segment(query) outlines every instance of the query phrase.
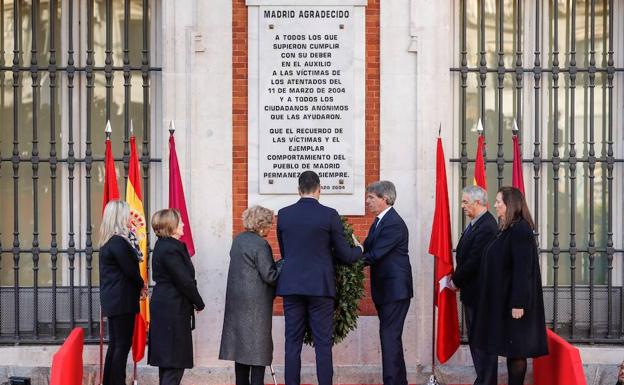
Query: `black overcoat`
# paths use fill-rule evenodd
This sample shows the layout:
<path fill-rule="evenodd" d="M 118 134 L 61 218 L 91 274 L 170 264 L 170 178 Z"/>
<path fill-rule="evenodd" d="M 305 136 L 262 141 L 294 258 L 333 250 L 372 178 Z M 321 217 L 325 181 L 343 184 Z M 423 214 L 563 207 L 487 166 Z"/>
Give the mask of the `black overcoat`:
<path fill-rule="evenodd" d="M 497 222 L 490 212 L 486 211 L 482 216 L 478 218 L 474 224 L 464 231 L 460 239 L 456 248 L 456 257 L 457 265 L 454 273 L 452 277 L 453 282 L 460 290 L 460 298 L 462 302 L 472 308 L 477 306 L 479 298 L 479 279 L 482 255 L 485 247 L 494 237 L 498 230 Z"/>
<path fill-rule="evenodd" d="M 271 365 L 273 352 L 272 331 L 272 314 L 275 286 L 278 276 L 278 270 L 274 262 L 271 248 L 267 241 L 256 233 L 247 231 L 240 234 L 234 239 L 231 247 L 225 306 L 225 310 L 219 358 L 225 360 L 230 360 L 248 365 L 265 366 Z"/>
<path fill-rule="evenodd" d="M 101 247 L 99 255 L 100 293 L 100 299 L 103 315 L 108 317 L 126 314 L 135 314 L 139 312 L 139 302 L 140 292 L 144 285 L 139 269 L 139 262 L 136 251 L 131 245 L 128 240 L 119 235 L 114 235 Z"/>
<path fill-rule="evenodd" d="M 148 361 L 149 365 L 167 368 L 193 368 L 192 328 L 194 309 L 200 310 L 204 309 L 204 303 L 197 289 L 195 278 L 195 271 L 185 244 L 173 238 L 158 238 L 153 250 L 152 269 L 153 279 L 155 283 L 150 303 L 150 319 Z"/>
<path fill-rule="evenodd" d="M 485 248 L 481 267 L 481 281 L 480 296 L 471 337 L 474 345 L 490 353 L 511 358 L 522 358 L 542 356 L 548 353 L 542 290 L 537 248 L 533 233 L 527 222 L 521 219 L 497 234 L 490 244 Z M 519 319 L 512 319 L 511 308 L 524 308 L 524 315 Z"/>

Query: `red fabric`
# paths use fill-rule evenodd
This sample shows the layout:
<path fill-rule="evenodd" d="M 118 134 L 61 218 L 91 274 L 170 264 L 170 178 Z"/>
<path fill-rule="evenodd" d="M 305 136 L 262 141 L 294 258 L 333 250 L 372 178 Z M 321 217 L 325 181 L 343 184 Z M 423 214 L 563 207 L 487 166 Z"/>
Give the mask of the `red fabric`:
<path fill-rule="evenodd" d="M 137 313 L 135 317 L 135 321 L 132 340 L 132 350 L 133 362 L 138 362 L 144 357 L 145 349 L 147 338 L 147 323 L 143 317 L 142 313 Z"/>
<path fill-rule="evenodd" d="M 54 354 L 51 368 L 50 385 L 81 385 L 83 374 L 83 363 L 82 356 L 84 340 L 84 330 L 78 326 L 72 331 L 58 351 Z"/>
<path fill-rule="evenodd" d="M 182 182 L 175 145 L 175 140 L 173 134 L 171 134 L 169 140 L 170 151 L 169 160 L 169 207 L 177 209 L 180 213 L 184 224 L 184 235 L 179 239 L 186 244 L 188 251 L 192 257 L 195 253 L 194 244 L 192 235 L 191 226 L 188 217 L 183 186 Z"/>
<path fill-rule="evenodd" d="M 435 257 L 435 269 L 434 278 L 435 300 L 438 307 L 436 354 L 441 363 L 446 362 L 460 346 L 459 325 L 456 297 L 456 292 L 446 288 L 439 292 L 439 280 L 443 277 L 453 273 L 453 265 L 450 216 L 447 181 L 444 156 L 441 139 L 438 137 L 436 160 L 436 195 L 435 210 L 429 247 L 429 253 Z"/>
<path fill-rule="evenodd" d="M 547 328 L 547 337 L 549 352 L 547 356 L 540 357 L 533 360 L 534 380 L 534 385 L 587 385 L 580 356 L 578 349 L 570 344 L 552 331 Z"/>
<path fill-rule="evenodd" d="M 481 133 L 478 138 L 477 150 L 475 162 L 474 180 L 474 184 L 479 186 L 486 190 L 487 190 L 487 183 L 485 163 L 483 154 L 484 144 L 484 137 Z"/>
<path fill-rule="evenodd" d="M 517 135 L 513 135 L 512 139 L 513 141 L 513 163 L 512 182 L 512 186 L 518 188 L 524 195 L 525 193 L 523 176 L 522 163 L 522 156 L 520 150 L 519 141 Z"/>
<path fill-rule="evenodd" d="M 103 198 L 102 211 L 108 202 L 112 200 L 118 200 L 120 196 L 117 184 L 117 178 L 111 146 L 111 143 L 109 139 L 106 140 L 105 155 L 105 174 L 103 192 Z"/>

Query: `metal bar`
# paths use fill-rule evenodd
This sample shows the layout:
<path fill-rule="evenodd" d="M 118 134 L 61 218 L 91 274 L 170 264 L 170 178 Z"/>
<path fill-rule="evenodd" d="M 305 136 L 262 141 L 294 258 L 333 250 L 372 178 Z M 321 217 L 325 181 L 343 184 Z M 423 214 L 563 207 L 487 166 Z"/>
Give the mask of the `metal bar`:
<path fill-rule="evenodd" d="M 467 159 L 466 117 L 466 100 L 467 78 L 467 72 L 461 72 L 460 95 L 460 99 L 461 108 L 460 113 L 461 141 L 461 159 L 460 157 L 461 165 L 461 185 L 462 189 L 466 186 L 467 178 L 467 168 L 468 164 Z M 466 0 L 462 0 L 461 5 L 461 47 L 460 60 L 462 69 L 467 67 L 467 38 L 466 9 Z M 461 225 L 462 230 L 465 226 L 466 220 L 466 215 L 461 215 Z M 465 318 L 462 318 L 462 327 L 461 333 L 464 335 L 465 327 Z M 462 317 L 464 316 L 464 307 L 462 303 Z"/>
<path fill-rule="evenodd" d="M 50 0 L 49 6 L 50 24 L 49 52 L 50 94 L 50 151 L 49 155 L 50 161 L 50 177 L 51 181 L 50 185 L 51 195 L 51 264 L 52 286 L 52 337 L 57 339 L 57 316 L 56 312 L 57 302 L 57 272 L 58 250 L 56 220 L 56 201 L 57 197 L 56 193 L 57 165 L 56 140 L 56 94 L 57 90 L 56 79 L 57 74 L 56 69 L 56 48 L 55 43 L 56 29 L 57 5 L 56 0 Z"/>
<path fill-rule="evenodd" d="M 86 62 L 88 70 L 86 75 L 87 81 L 87 118 L 85 147 L 85 185 L 87 206 L 86 215 L 86 238 L 85 242 L 86 250 L 85 254 L 88 271 L 88 277 L 91 277 L 91 272 L 93 256 L 91 208 L 91 180 L 92 158 L 92 144 L 91 140 L 92 126 L 92 107 L 94 99 L 94 75 L 92 69 L 94 62 L 94 39 L 93 32 L 94 24 L 93 20 L 94 16 L 94 11 L 93 0 L 87 0 L 87 60 Z M 93 338 L 93 311 L 92 294 L 89 290 L 89 335 Z M 108 120 L 110 109 L 107 89 L 107 102 L 106 115 Z M 107 0 L 107 25 L 109 21 L 108 4 L 110 0 Z M 107 48 L 109 43 L 107 26 Z M 107 62 L 109 59 L 109 54 L 107 51 Z"/>
<path fill-rule="evenodd" d="M 74 88 L 75 66 L 73 36 L 73 19 L 74 5 L 73 0 L 69 0 L 68 13 L 68 59 L 67 63 L 68 91 L 68 147 L 67 164 L 68 174 L 69 216 L 68 250 L 66 252 L 68 258 L 70 277 L 70 320 L 72 328 L 74 327 L 74 292 L 73 288 L 74 280 L 74 264 L 76 252 L 74 220 L 75 211 L 74 204 L 74 183 L 75 177 L 74 173 L 75 169 L 74 129 L 73 120 Z M 88 100 L 87 105 L 87 124 L 88 124 L 91 105 Z M 87 93 L 89 92 L 87 86 Z"/>
<path fill-rule="evenodd" d="M 589 282 L 590 287 L 589 304 L 589 338 L 594 338 L 594 294 L 595 246 L 594 209 L 594 194 L 595 174 L 594 176 L 595 162 L 594 133 L 594 105 L 595 71 L 589 71 L 589 151 L 588 155 L 589 163 L 589 180 L 590 184 L 589 191 L 590 208 L 589 223 L 590 228 L 588 245 L 589 251 Z M 590 69 L 595 67 L 595 0 L 591 0 L 590 15 Z"/>
<path fill-rule="evenodd" d="M 108 67 L 104 66 L 93 66 L 92 69 L 95 72 L 104 72 L 108 70 L 113 73 L 118 72 L 122 72 L 127 69 L 123 66 L 118 66 L 112 65 Z M 17 70 L 21 72 L 30 72 L 32 68 L 30 65 L 26 66 L 21 65 L 17 66 Z M 141 66 L 131 65 L 127 68 L 132 72 L 140 72 L 143 70 Z M 47 66 L 40 65 L 35 68 L 40 72 L 45 72 L 49 70 Z M 74 71 L 81 72 L 86 72 L 86 66 L 76 66 Z M 0 71 L 10 71 L 14 68 L 11 66 L 0 66 Z M 155 72 L 161 72 L 163 67 L 150 67 L 149 70 Z M 61 66 L 56 68 L 59 70 L 65 71 L 69 68 Z M 496 69 L 488 69 L 488 72 L 496 72 Z M 473 68 L 468 72 L 478 72 Z M 506 69 L 507 72 L 513 72 L 513 69 Z M 597 69 L 597 71 L 606 71 L 603 69 Z M 624 69 L 615 69 L 620 71 L 624 70 Z"/>
<path fill-rule="evenodd" d="M 105 4 L 106 22 L 105 26 L 106 30 L 105 66 L 106 92 L 106 121 L 110 120 L 111 106 L 112 99 L 113 75 L 111 68 L 113 63 L 112 50 L 112 0 L 105 0 Z"/>
<path fill-rule="evenodd" d="M 5 101 L 5 71 L 0 71 L 0 108 L 4 111 Z M 5 15 L 5 11 L 4 0 L 0 0 L 0 31 L 5 31 L 4 21 Z M 0 40 L 0 66 L 5 66 L 5 50 L 4 35 Z M 0 335 L 2 328 L 2 297 L 0 293 Z M 2 233 L 0 230 L 0 250 L 2 247 Z M 2 265 L 2 253 L 0 253 L 0 272 Z M 0 147 L 0 159 L 2 156 L 2 150 Z M 2 286 L 1 282 L 1 278 L 2 274 L 0 274 L 0 287 Z M 0 173 L 0 184 L 1 182 L 1 171 Z M 0 162 L 0 170 L 2 166 Z"/>
<path fill-rule="evenodd" d="M 536 227 L 535 234 L 538 243 L 540 238 L 539 227 L 539 223 L 540 213 L 539 209 L 540 183 L 541 159 L 540 118 L 540 96 L 541 78 L 542 74 L 541 67 L 540 49 L 541 45 L 540 38 L 540 24 L 541 26 L 540 12 L 542 5 L 541 0 L 535 0 L 535 32 L 534 65 L 533 69 L 534 83 L 534 107 L 535 111 L 534 120 L 534 141 L 533 160 L 532 158 L 534 173 L 534 214 Z"/>
<path fill-rule="evenodd" d="M 143 174 L 143 204 L 146 221 L 150 216 L 150 191 L 149 187 L 150 169 L 151 164 L 150 159 L 149 135 L 150 131 L 150 73 L 149 68 L 150 64 L 149 35 L 149 4 L 148 0 L 142 0 L 142 31 L 143 35 L 142 50 L 142 64 L 143 96 L 143 132 L 142 155 L 141 161 Z M 148 271 L 146 284 L 149 286 L 150 248 L 149 240 L 150 226 L 146 224 L 146 245 L 148 251 L 146 257 Z"/>
<path fill-rule="evenodd" d="M 479 53 L 480 57 L 479 66 L 479 75 L 480 87 L 479 91 L 480 101 L 480 118 L 484 127 L 483 136 L 484 140 L 483 149 L 483 157 L 487 162 L 487 154 L 486 150 L 487 146 L 487 139 L 485 127 L 486 127 L 485 116 L 485 94 L 487 70 L 485 35 L 485 0 L 479 0 L 479 18 L 480 30 L 479 34 L 480 36 L 479 47 L 480 51 Z"/>
<path fill-rule="evenodd" d="M 38 339 L 38 290 L 39 236 L 39 221 L 38 214 L 39 210 L 38 193 L 38 169 L 39 165 L 38 160 L 39 155 L 38 146 L 38 116 L 37 111 L 40 95 L 39 88 L 39 75 L 36 69 L 37 63 L 37 27 L 39 23 L 38 16 L 39 4 L 39 0 L 33 0 L 31 10 L 31 65 L 34 69 L 31 71 L 33 99 L 32 104 L 32 149 L 31 153 L 32 175 L 33 197 L 33 234 L 32 247 L 33 251 L 32 255 L 33 263 L 33 283 L 34 287 L 33 296 L 33 325 L 34 337 Z"/>
<path fill-rule="evenodd" d="M 607 338 L 612 338 L 612 297 L 613 275 L 613 259 L 614 255 L 613 228 L 613 170 L 614 166 L 613 157 L 614 153 L 613 144 L 613 82 L 614 74 L 613 69 L 614 61 L 613 54 L 614 56 L 613 7 L 613 0 L 609 0 L 608 17 L 609 18 L 608 25 L 609 30 L 608 41 L 609 39 L 607 66 L 608 70 L 607 81 L 607 88 L 608 96 L 607 100 L 608 106 L 607 146 L 607 188 L 608 192 L 607 227 L 607 251 L 608 273 L 608 315 Z"/>
<path fill-rule="evenodd" d="M 571 338 L 574 338 L 575 333 L 576 315 L 576 260 L 577 256 L 576 247 L 576 210 L 577 206 L 576 201 L 576 160 L 575 137 L 575 100 L 576 76 L 576 0 L 572 0 L 570 44 L 571 44 L 569 69 L 570 83 L 570 112 L 569 157 L 570 200 L 570 239 L 569 243 L 570 257 L 571 281 Z"/>
<path fill-rule="evenodd" d="M 19 263 L 20 259 L 19 250 L 20 246 L 19 235 L 19 164 L 18 160 L 19 154 L 19 106 L 21 105 L 20 90 L 20 73 L 14 68 L 20 64 L 20 22 L 19 1 L 14 1 L 13 8 L 14 21 L 13 26 L 14 39 L 13 58 L 13 139 L 12 165 L 13 171 L 13 195 L 14 213 L 13 249 L 12 249 L 14 265 L 14 287 L 15 291 L 14 304 L 14 317 L 15 325 L 14 334 L 15 340 L 19 340 L 20 336 L 19 297 Z"/>
<path fill-rule="evenodd" d="M 130 64 L 129 53 L 129 33 L 130 11 L 130 0 L 124 0 L 124 32 L 123 55 L 123 60 L 124 70 L 123 74 L 124 78 L 124 128 L 123 151 L 123 156 L 124 176 L 125 186 L 127 189 L 128 178 L 129 156 L 130 155 L 129 142 L 130 115 L 131 81 L 131 74 L 128 68 Z"/>
<path fill-rule="evenodd" d="M 553 281 L 554 285 L 553 296 L 553 330 L 556 334 L 558 330 L 558 280 L 559 258 L 560 253 L 559 248 L 559 238 L 558 220 L 559 204 L 558 200 L 559 172 L 559 142 L 558 131 L 559 127 L 558 100 L 559 61 L 558 26 L 558 0 L 553 0 L 553 46 L 552 74 L 553 112 L 553 161 L 552 165 L 553 169 L 553 211 L 554 215 L 553 222 L 553 239 L 552 243 L 553 253 Z"/>
<path fill-rule="evenodd" d="M 504 162 L 503 141 L 503 135 L 504 115 L 503 106 L 505 66 L 504 61 L 504 0 L 499 0 L 498 9 L 498 48 L 497 52 L 498 58 L 498 107 L 498 132 L 497 155 L 497 170 L 498 188 L 502 187 L 503 181 Z"/>

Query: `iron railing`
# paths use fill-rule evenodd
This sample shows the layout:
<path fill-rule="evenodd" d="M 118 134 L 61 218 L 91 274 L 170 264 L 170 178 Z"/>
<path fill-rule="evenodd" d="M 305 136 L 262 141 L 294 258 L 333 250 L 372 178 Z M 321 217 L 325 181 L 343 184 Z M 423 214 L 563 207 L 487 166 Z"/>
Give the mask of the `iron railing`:
<path fill-rule="evenodd" d="M 533 176 L 532 181 L 525 175 L 530 206 L 537 226 L 536 236 L 541 245 L 542 271 L 547 270 L 548 282 L 543 288 L 548 326 L 574 343 L 624 343 L 623 296 L 621 284 L 614 285 L 614 258 L 624 252 L 614 244 L 614 217 L 618 217 L 614 203 L 615 181 L 621 185 L 624 181 L 621 170 L 615 168 L 624 160 L 615 156 L 614 135 L 622 130 L 622 114 L 614 111 L 614 90 L 617 79 L 621 79 L 624 68 L 615 64 L 615 42 L 622 48 L 624 39 L 614 34 L 614 27 L 623 20 L 615 16 L 617 6 L 622 10 L 624 2 L 611 0 L 533 0 L 462 0 L 457 3 L 459 10 L 459 66 L 450 70 L 459 76 L 459 113 L 460 155 L 450 161 L 458 163 L 462 189 L 468 182 L 469 168 L 475 161 L 468 155 L 468 112 L 473 107 L 467 96 L 470 77 L 476 77 L 478 92 L 478 113 L 472 114 L 485 121 L 488 117 L 486 96 L 494 92 L 497 115 L 485 129 L 486 139 L 496 140 L 496 154 L 486 158 L 486 164 L 495 167 L 497 187 L 512 183 L 503 176 L 512 162 L 510 151 L 506 152 L 505 132 L 511 118 L 517 120 L 520 137 L 533 138 L 533 158 L 524 158 L 524 163 L 532 165 Z M 586 186 L 588 201 L 587 218 L 577 215 L 578 197 L 577 184 L 580 177 Z M 604 201 L 605 223 L 596 224 L 596 191 Z M 577 88 L 581 88 L 584 106 L 582 127 L 578 127 Z M 606 261 L 606 282 L 596 282 L 598 258 Z M 504 101 L 511 87 L 513 117 L 505 116 Z M 468 52 L 467 35 L 478 38 L 478 52 Z M 595 105 L 602 106 L 601 117 L 602 127 L 596 128 Z M 569 266 L 569 279 L 561 283 L 563 259 Z M 581 268 L 586 268 L 589 282 L 576 282 Z M 563 226 L 570 226 L 565 245 L 561 243 Z M 579 151 L 576 139 L 584 135 L 587 141 L 582 144 L 585 151 Z M 585 36 L 583 52 L 578 49 L 578 36 Z M 580 221 L 587 221 L 586 232 L 578 232 Z M 523 59 L 532 51 L 533 62 L 524 64 Z M 470 54 L 479 56 L 472 66 L 467 60 Z M 596 103 L 595 95 L 602 90 L 602 104 Z M 525 102 L 532 98 L 532 111 L 526 111 Z M 597 41 L 604 47 L 602 55 L 597 55 Z M 601 154 L 596 153 L 597 132 L 602 139 L 598 144 Z M 489 48 L 487 38 L 496 42 L 495 49 Z M 564 38 L 566 51 L 561 53 L 560 42 Z M 564 184 L 569 192 L 564 195 L 559 191 Z M 468 7 L 476 18 L 467 19 Z M 601 176 L 604 185 L 597 186 L 596 179 Z M 497 83 L 492 87 L 487 84 L 493 77 Z M 495 29 L 496 35 L 488 34 L 487 28 Z M 496 60 L 487 62 L 488 55 L 496 56 Z M 560 100 L 560 87 L 565 93 L 564 100 Z M 511 41 L 513 48 L 511 56 L 507 46 Z M 602 25 L 597 38 L 597 21 Z M 560 113 L 561 107 L 569 112 L 564 116 Z M 551 143 L 542 143 L 545 134 Z M 490 186 L 490 197 L 497 189 Z M 579 14 L 583 15 L 582 23 L 578 23 Z M 471 36 L 468 27 L 476 30 Z M 603 236 L 597 240 L 598 229 Z M 552 229 L 546 235 L 544 227 Z M 533 31 L 524 30 L 530 25 Z M 461 218 L 462 228 L 466 218 Z"/>
<path fill-rule="evenodd" d="M 97 342 L 99 326 L 99 293 L 96 273 L 98 249 L 94 244 L 94 213 L 101 208 L 101 198 L 93 192 L 94 168 L 104 162 L 103 155 L 95 155 L 94 149 L 103 150 L 103 143 L 93 143 L 94 132 L 104 127 L 94 124 L 102 113 L 106 116 L 103 122 L 111 118 L 115 76 L 123 76 L 123 155 L 115 160 L 123 163 L 124 181 L 128 176 L 132 75 L 140 74 L 142 81 L 141 119 L 142 123 L 142 150 L 140 161 L 142 167 L 144 207 L 147 216 L 149 212 L 151 163 L 161 162 L 150 155 L 150 140 L 152 133 L 150 94 L 151 78 L 162 69 L 152 64 L 150 23 L 154 8 L 149 0 L 89 0 L 45 1 L 48 7 L 47 56 L 40 50 L 41 0 L 7 2 L 0 0 L 0 65 L 1 105 L 3 114 L 6 105 L 5 88 L 13 87 L 12 127 L 8 127 L 0 116 L 1 131 L 9 133 L 12 128 L 12 153 L 3 153 L 0 145 L 0 168 L 11 168 L 11 178 L 0 178 L 0 184 L 12 184 L 12 244 L 3 244 L 0 236 L 0 267 L 3 259 L 12 258 L 13 264 L 12 284 L 7 285 L 0 281 L 0 344 L 44 344 L 61 342 L 76 325 L 85 328 L 86 342 Z M 40 170 L 49 168 L 45 183 L 49 184 L 50 228 L 49 244 L 42 244 L 40 230 Z M 42 128 L 40 123 L 42 78 L 46 79 L 49 89 L 49 154 L 41 153 L 39 149 Z M 102 64 L 96 62 L 94 6 L 105 7 L 105 58 Z M 123 19 L 122 63 L 115 63 L 113 48 L 113 5 Z M 131 22 L 131 5 L 141 13 L 140 26 L 135 26 L 133 31 L 142 33 L 141 47 L 130 47 Z M 24 193 L 19 190 L 29 182 L 32 186 L 32 219 L 19 213 Z M 32 113 L 26 120 L 20 112 L 28 102 L 23 100 L 24 81 L 27 77 L 31 79 Z M 106 91 L 103 111 L 97 110 L 94 91 L 102 74 Z M 11 54 L 5 50 L 5 26 L 13 25 L 13 46 L 11 63 L 4 59 Z M 23 36 L 31 36 L 30 63 L 24 63 Z M 22 222 L 32 223 L 32 241 L 28 245 L 22 240 L 24 232 Z M 32 280 L 24 284 L 24 259 L 32 259 Z M 85 34 L 75 31 L 86 22 L 86 43 L 76 44 L 75 38 Z M 41 286 L 41 269 L 49 269 L 50 281 Z M 32 169 L 32 180 L 26 181 L 20 175 L 20 170 Z M 30 16 L 30 30 L 22 31 L 22 17 Z M 60 31 L 60 38 L 67 51 L 60 54 L 57 39 Z M 24 141 L 30 144 L 30 154 L 25 154 L 22 148 Z M 67 114 L 63 126 L 59 125 L 59 114 Z M 49 258 L 49 264 L 40 266 L 41 257 Z M 87 20 L 77 20 L 84 8 Z M 10 213 L 0 213 L 4 220 L 10 220 Z M 59 186 L 66 193 L 59 198 Z M 31 127 L 23 122 L 32 119 Z M 11 199 L 5 193 L 0 199 Z M 59 20 L 64 20 L 65 25 L 59 25 Z"/>

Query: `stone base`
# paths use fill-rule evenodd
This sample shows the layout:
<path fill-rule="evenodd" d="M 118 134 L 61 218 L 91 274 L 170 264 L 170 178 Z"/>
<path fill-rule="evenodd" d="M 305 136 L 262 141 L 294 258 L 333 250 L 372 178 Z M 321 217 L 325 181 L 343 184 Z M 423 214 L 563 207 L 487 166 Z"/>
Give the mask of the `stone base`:
<path fill-rule="evenodd" d="M 216 368 L 198 367 L 185 372 L 182 385 L 234 384 L 234 373 L 233 368 L 214 367 Z M 382 384 L 381 368 L 377 366 L 356 367 L 352 366 L 335 367 L 334 384 Z M 8 378 L 13 376 L 31 377 L 32 385 L 49 385 L 49 367 L 7 366 L 0 366 L 0 385 L 9 385 Z M 471 384 L 474 380 L 474 369 L 470 366 L 449 365 L 436 367 L 436 377 L 440 385 L 449 384 Z M 596 364 L 584 366 L 585 373 L 588 385 L 613 385 L 617 380 L 617 365 Z M 142 365 L 138 370 L 139 385 L 158 385 L 158 373 L 157 368 Z M 431 371 L 430 366 L 408 371 L 408 379 L 410 384 L 427 384 Z M 84 368 L 83 385 L 98 385 L 98 366 L 89 365 Z M 316 384 L 315 366 L 303 366 L 302 371 L 302 384 Z M 502 362 L 499 366 L 499 384 L 506 384 L 506 367 Z M 275 367 L 278 384 L 283 384 L 283 366 Z M 132 368 L 128 365 L 128 375 L 127 384 L 132 385 Z M 265 384 L 272 384 L 273 380 L 268 369 L 265 378 Z M 529 366 L 526 384 L 532 383 L 532 370 Z"/>

